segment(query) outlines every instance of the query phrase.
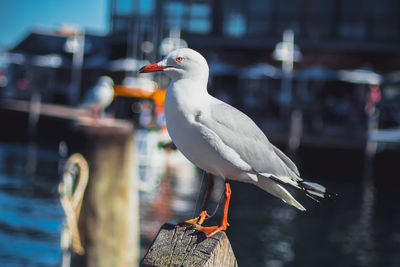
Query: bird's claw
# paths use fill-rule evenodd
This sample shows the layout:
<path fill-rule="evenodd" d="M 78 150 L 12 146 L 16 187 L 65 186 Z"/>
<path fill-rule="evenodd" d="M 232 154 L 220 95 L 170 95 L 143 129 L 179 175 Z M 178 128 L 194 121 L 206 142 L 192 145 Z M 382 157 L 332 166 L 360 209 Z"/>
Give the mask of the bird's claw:
<path fill-rule="evenodd" d="M 206 219 L 210 217 L 210 215 L 206 212 L 208 211 L 202 211 L 199 216 L 189 220 L 185 221 L 184 223 L 193 225 L 194 227 L 197 226 L 201 226 L 205 220 Z"/>
<path fill-rule="evenodd" d="M 197 231 L 202 232 L 203 232 L 207 238 L 214 236 L 217 233 L 223 231 L 225 231 L 229 225 L 230 224 L 225 224 L 227 225 L 215 226 L 207 227 L 203 227 Z"/>

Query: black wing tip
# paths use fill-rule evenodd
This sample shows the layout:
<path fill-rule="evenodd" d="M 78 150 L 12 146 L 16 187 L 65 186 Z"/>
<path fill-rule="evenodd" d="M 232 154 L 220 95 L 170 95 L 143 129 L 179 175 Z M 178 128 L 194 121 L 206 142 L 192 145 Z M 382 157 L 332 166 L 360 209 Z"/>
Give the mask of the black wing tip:
<path fill-rule="evenodd" d="M 324 193 L 324 198 L 329 199 L 334 201 L 338 199 L 337 198 L 340 196 L 337 193 L 328 191 L 326 189 L 325 195 Z"/>
<path fill-rule="evenodd" d="M 305 181 L 305 180 L 299 182 L 300 188 L 304 191 L 307 196 L 318 202 L 320 201 L 314 196 L 325 199 L 335 200 L 338 198 L 338 194 L 334 192 L 328 191 L 324 186 L 322 191 L 321 189 L 320 189 L 310 185 L 311 182 Z"/>

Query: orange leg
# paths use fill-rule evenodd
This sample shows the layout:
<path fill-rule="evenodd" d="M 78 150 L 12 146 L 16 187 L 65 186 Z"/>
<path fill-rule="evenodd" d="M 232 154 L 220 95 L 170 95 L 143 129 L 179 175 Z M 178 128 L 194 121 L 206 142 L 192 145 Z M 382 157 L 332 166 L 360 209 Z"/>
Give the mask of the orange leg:
<path fill-rule="evenodd" d="M 202 227 L 204 228 L 202 228 L 198 230 L 202 232 L 208 237 L 210 237 L 221 231 L 225 231 L 229 225 L 227 219 L 228 212 L 230 199 L 231 195 L 231 189 L 228 180 L 226 180 L 225 183 L 225 196 L 224 211 L 220 226 Z"/>
<path fill-rule="evenodd" d="M 195 225 L 202 225 L 206 218 L 210 217 L 208 213 L 207 212 L 207 208 L 210 196 L 211 196 L 212 191 L 214 183 L 213 177 L 212 175 L 208 173 L 208 182 L 205 199 L 203 203 L 202 209 L 200 214 L 199 216 L 189 220 L 185 221 L 185 223 L 187 223 Z"/>

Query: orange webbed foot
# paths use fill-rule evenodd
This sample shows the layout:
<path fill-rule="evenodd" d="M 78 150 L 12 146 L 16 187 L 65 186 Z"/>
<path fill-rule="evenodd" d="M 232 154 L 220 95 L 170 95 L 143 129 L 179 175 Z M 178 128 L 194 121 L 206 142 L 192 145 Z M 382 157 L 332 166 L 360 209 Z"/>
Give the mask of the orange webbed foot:
<path fill-rule="evenodd" d="M 227 225 L 215 226 L 207 227 L 203 227 L 198 230 L 199 232 L 203 232 L 207 238 L 211 237 L 217 233 L 223 231 L 225 231 L 229 225 L 228 223 Z"/>
<path fill-rule="evenodd" d="M 208 211 L 202 211 L 199 216 L 189 220 L 188 220 L 183 223 L 191 224 L 195 226 L 200 226 L 204 223 L 205 219 L 209 218 L 211 216 L 206 212 Z"/>

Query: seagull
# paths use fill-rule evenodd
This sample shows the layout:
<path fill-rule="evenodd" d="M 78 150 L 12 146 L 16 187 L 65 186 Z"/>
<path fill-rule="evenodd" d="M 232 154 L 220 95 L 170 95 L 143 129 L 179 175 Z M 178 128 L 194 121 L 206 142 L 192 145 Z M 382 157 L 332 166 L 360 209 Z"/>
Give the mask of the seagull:
<path fill-rule="evenodd" d="M 104 111 L 112 102 L 114 98 L 114 87 L 113 89 L 114 84 L 113 80 L 107 76 L 101 76 L 98 80 L 95 86 L 89 90 L 84 99 L 82 106 L 84 108 L 90 109 L 94 117 L 99 118 L 104 117 Z"/>
<path fill-rule="evenodd" d="M 227 220 L 229 203 L 231 196 L 230 180 L 251 183 L 300 210 L 305 211 L 304 207 L 289 193 L 285 187 L 290 186 L 300 190 L 313 199 L 327 197 L 331 195 L 324 186 L 301 179 L 297 166 L 284 153 L 272 144 L 256 124 L 246 115 L 237 109 L 207 93 L 207 85 L 209 74 L 209 67 L 204 57 L 196 51 L 188 48 L 182 48 L 173 51 L 160 62 L 142 67 L 138 73 L 163 72 L 171 78 L 165 97 L 165 115 L 168 132 L 177 148 L 193 163 L 208 173 L 209 180 L 205 199 L 200 215 L 186 222 L 200 227 L 206 218 L 210 217 L 207 212 L 207 204 L 213 183 L 212 175 L 219 176 L 225 180 L 225 198 L 223 215 L 220 225 L 200 228 L 199 230 L 209 237 L 221 231 L 225 231 L 229 225 Z"/>

